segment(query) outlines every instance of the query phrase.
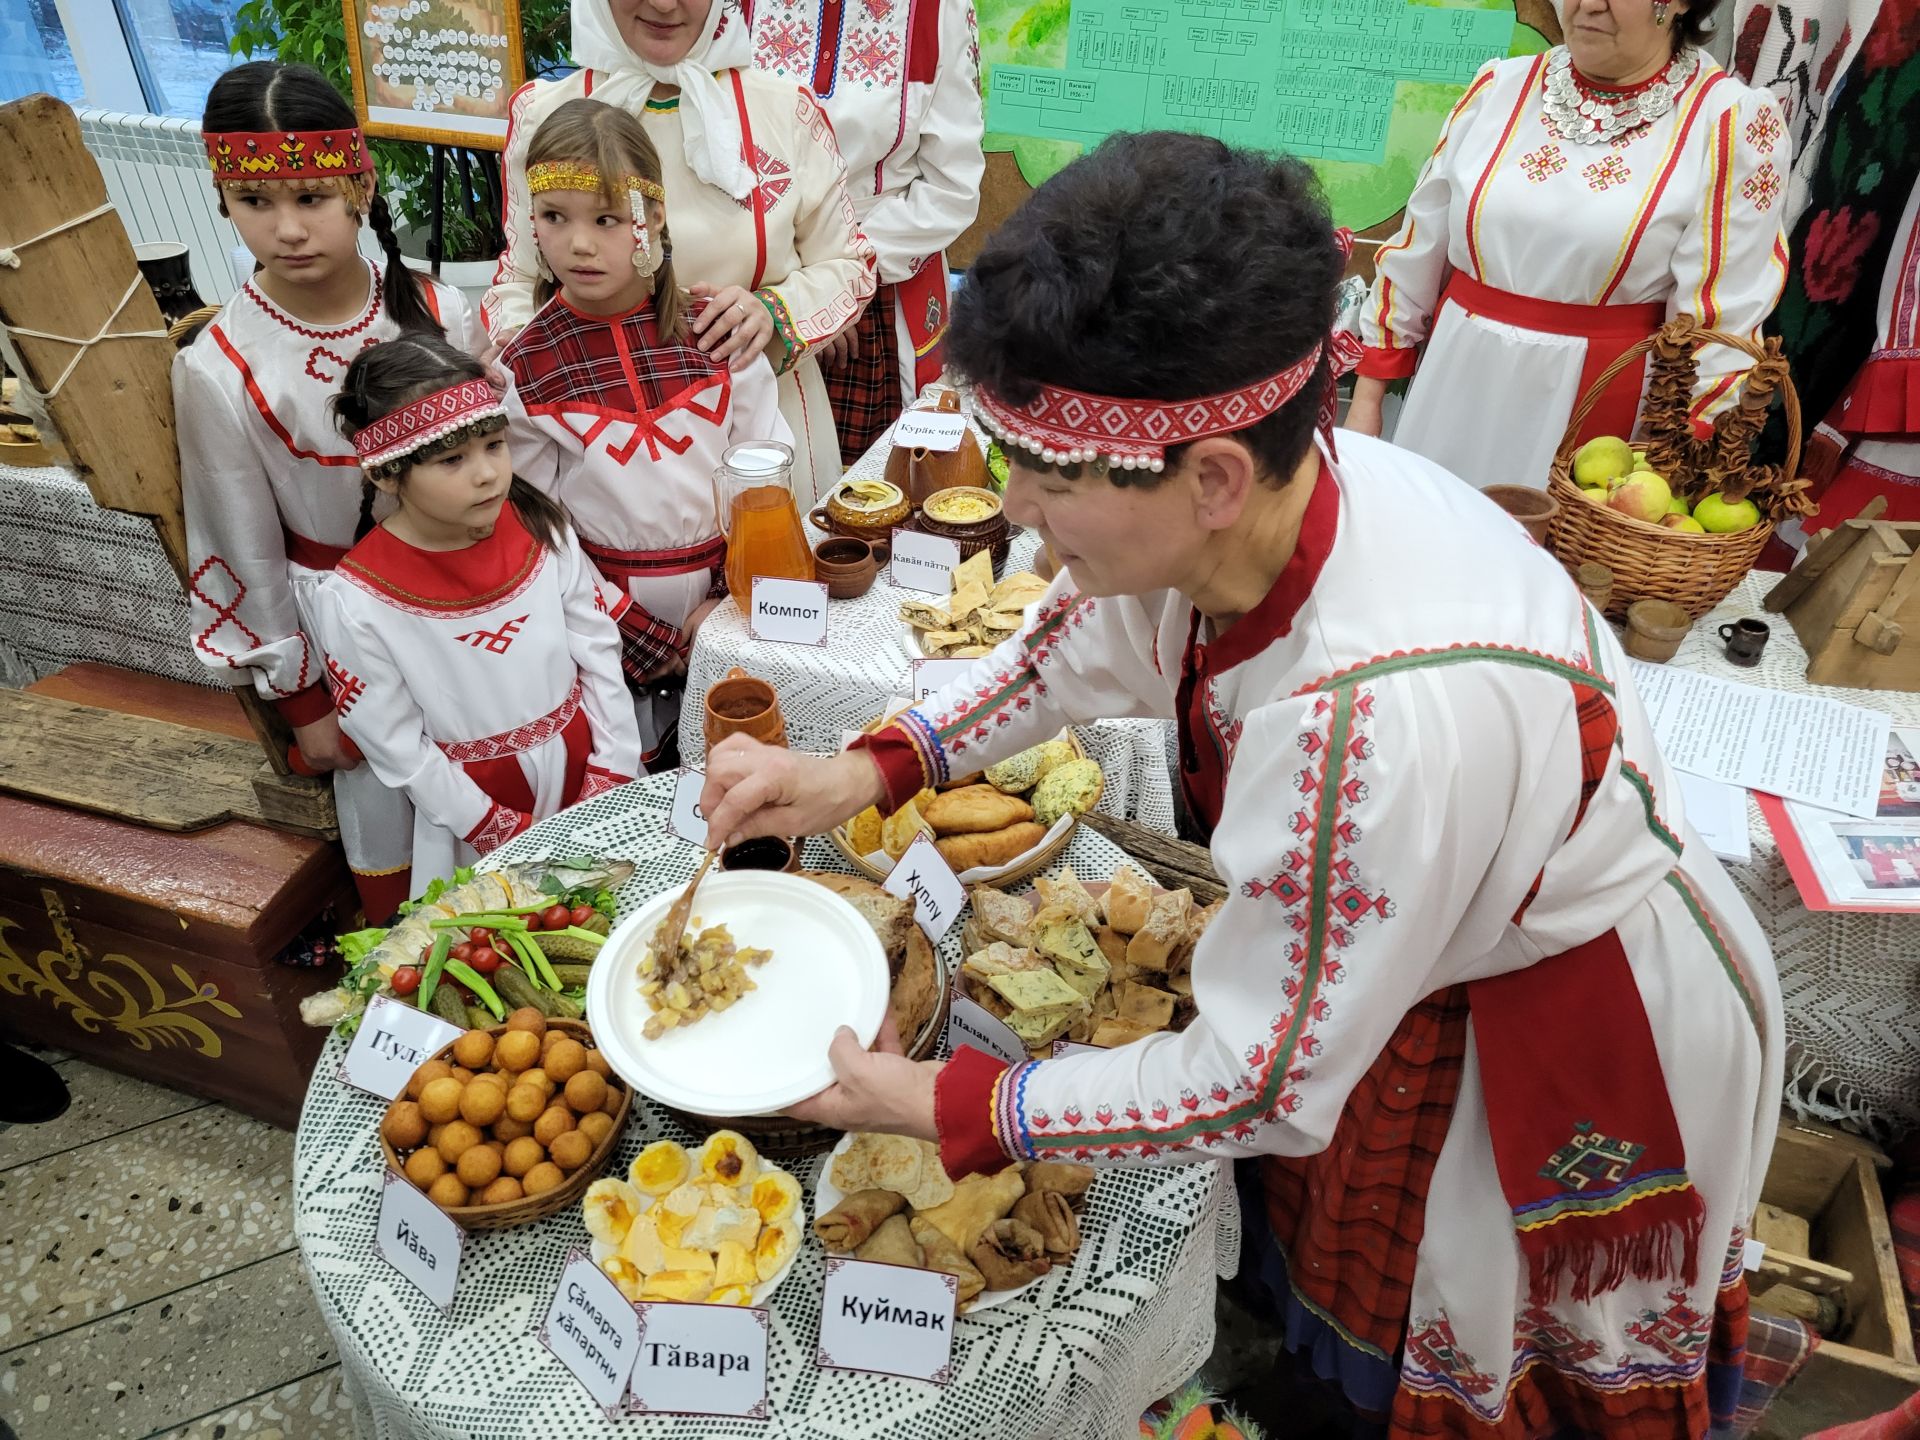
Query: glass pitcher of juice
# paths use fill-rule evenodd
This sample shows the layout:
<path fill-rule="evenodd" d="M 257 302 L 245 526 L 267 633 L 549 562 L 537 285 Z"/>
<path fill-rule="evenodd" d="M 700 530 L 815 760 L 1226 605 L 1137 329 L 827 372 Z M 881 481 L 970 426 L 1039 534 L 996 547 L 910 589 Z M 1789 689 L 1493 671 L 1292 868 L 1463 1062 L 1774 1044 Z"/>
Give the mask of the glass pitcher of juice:
<path fill-rule="evenodd" d="M 728 448 L 713 478 L 717 518 L 729 544 L 725 569 L 730 592 L 742 610 L 750 608 L 752 580 L 757 576 L 804 580 L 815 579 L 814 559 L 788 484 L 794 456 L 789 446 L 773 441 L 747 441 Z"/>

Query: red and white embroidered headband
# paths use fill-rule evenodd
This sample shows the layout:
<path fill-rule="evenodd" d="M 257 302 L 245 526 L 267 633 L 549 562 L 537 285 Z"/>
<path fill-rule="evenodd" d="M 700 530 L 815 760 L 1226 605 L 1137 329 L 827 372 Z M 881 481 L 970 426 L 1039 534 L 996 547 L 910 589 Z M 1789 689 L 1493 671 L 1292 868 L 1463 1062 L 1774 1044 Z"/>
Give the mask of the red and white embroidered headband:
<path fill-rule="evenodd" d="M 360 129 L 352 127 L 328 131 L 218 132 L 202 135 L 217 183 L 334 179 L 373 173 L 373 160 Z"/>
<path fill-rule="evenodd" d="M 1163 471 L 1166 448 L 1248 428 L 1271 415 L 1295 398 L 1312 378 L 1324 352 L 1330 356 L 1329 375 L 1317 422 L 1330 443 L 1337 402 L 1336 379 L 1353 368 L 1360 356 L 1359 342 L 1349 333 L 1335 332 L 1286 369 L 1239 389 L 1208 396 L 1175 400 L 1138 399 L 1095 395 L 1042 384 L 1033 402 L 1015 406 L 982 387 L 971 388 L 973 414 L 1004 443 L 1021 447 L 1048 464 L 1073 464 L 1102 459 L 1112 468 Z M 1351 254 L 1352 233 L 1344 228 L 1335 231 L 1335 242 L 1344 257 Z"/>
<path fill-rule="evenodd" d="M 355 433 L 352 439 L 362 468 L 371 471 L 405 458 L 463 428 L 492 418 L 505 419 L 506 411 L 500 397 L 486 379 L 469 380 L 415 400 Z"/>

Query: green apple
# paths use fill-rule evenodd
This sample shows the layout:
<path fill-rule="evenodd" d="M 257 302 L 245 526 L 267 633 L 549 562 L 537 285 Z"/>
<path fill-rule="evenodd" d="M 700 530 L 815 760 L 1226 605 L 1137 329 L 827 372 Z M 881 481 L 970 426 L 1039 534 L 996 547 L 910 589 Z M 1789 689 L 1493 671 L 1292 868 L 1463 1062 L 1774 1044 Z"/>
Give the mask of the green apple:
<path fill-rule="evenodd" d="M 1627 474 L 1632 468 L 1633 452 L 1624 440 L 1610 436 L 1601 436 L 1587 442 L 1575 453 L 1573 468 L 1575 483 L 1583 487 L 1605 484 Z"/>
<path fill-rule="evenodd" d="M 1731 502 L 1716 492 L 1704 497 L 1694 507 L 1693 516 L 1707 532 L 1723 534 L 1740 532 L 1757 524 L 1761 518 L 1757 506 L 1750 500 Z"/>
<path fill-rule="evenodd" d="M 1608 489 L 1604 486 L 1581 486 L 1580 492 L 1584 498 L 1594 503 L 1602 505 L 1608 504 L 1609 498 Z"/>
<path fill-rule="evenodd" d="M 1688 515 L 1677 513 L 1669 513 L 1662 522 L 1665 527 L 1686 533 L 1706 533 L 1705 527 L 1697 520 Z"/>
<path fill-rule="evenodd" d="M 1668 513 L 1680 515 L 1690 515 L 1691 511 L 1687 502 L 1681 495 L 1671 495 L 1668 505 Z"/>
<path fill-rule="evenodd" d="M 1614 509 L 1633 518 L 1657 525 L 1667 513 L 1671 493 L 1666 479 L 1650 471 L 1634 471 L 1610 487 L 1609 505 Z"/>
<path fill-rule="evenodd" d="M 1653 468 L 1650 464 L 1644 451 L 1636 450 L 1633 453 L 1633 462 L 1632 469 L 1637 470 L 1649 470 Z"/>

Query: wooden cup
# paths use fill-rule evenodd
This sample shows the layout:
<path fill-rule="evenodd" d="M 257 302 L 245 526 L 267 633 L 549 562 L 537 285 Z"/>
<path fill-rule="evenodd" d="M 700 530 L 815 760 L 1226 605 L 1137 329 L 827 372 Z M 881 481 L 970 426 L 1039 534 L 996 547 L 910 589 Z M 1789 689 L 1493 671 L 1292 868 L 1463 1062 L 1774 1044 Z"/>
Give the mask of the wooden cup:
<path fill-rule="evenodd" d="M 1482 493 L 1516 519 L 1536 543 L 1544 545 L 1552 521 L 1559 511 L 1559 503 L 1543 489 L 1517 485 L 1495 485 L 1484 487 Z"/>
<path fill-rule="evenodd" d="M 787 743 L 784 721 L 774 689 L 769 683 L 749 675 L 741 668 L 735 667 L 707 691 L 703 731 L 709 750 L 730 734 L 744 734 L 762 743 L 784 747 Z"/>
<path fill-rule="evenodd" d="M 866 593 L 874 583 L 879 567 L 891 555 L 888 542 L 837 536 L 820 542 L 814 549 L 816 577 L 827 584 L 829 599 L 841 600 L 856 598 Z"/>
<path fill-rule="evenodd" d="M 1643 599 L 1628 607 L 1624 647 L 1630 656 L 1652 662 L 1664 662 L 1671 659 L 1691 628 L 1692 619 L 1680 606 L 1663 600 Z"/>

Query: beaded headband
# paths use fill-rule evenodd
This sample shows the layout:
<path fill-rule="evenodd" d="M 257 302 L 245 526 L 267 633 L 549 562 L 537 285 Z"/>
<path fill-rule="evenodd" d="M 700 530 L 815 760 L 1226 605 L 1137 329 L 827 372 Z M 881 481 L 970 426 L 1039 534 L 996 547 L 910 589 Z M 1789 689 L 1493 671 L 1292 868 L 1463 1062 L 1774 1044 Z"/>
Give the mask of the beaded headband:
<path fill-rule="evenodd" d="M 218 132 L 202 135 L 216 182 L 311 180 L 337 179 L 373 173 L 372 156 L 358 127 L 325 131 Z"/>
<path fill-rule="evenodd" d="M 407 457 L 462 428 L 492 418 L 504 419 L 507 413 L 500 397 L 486 379 L 468 380 L 417 399 L 354 433 L 353 443 L 363 470 L 372 471 Z"/>
<path fill-rule="evenodd" d="M 603 193 L 607 187 L 599 170 L 592 165 L 574 161 L 545 161 L 528 165 L 526 171 L 529 193 L 535 195 L 552 191 L 566 190 Z M 656 182 L 634 174 L 617 177 L 613 188 L 639 192 L 643 196 L 663 202 L 667 199 L 663 187 Z"/>
<path fill-rule="evenodd" d="M 1017 407 L 982 387 L 971 388 L 974 416 L 1004 443 L 1020 446 L 1049 465 L 1101 460 L 1114 469 L 1162 471 L 1167 448 L 1247 428 L 1272 415 L 1296 397 L 1311 379 L 1325 353 L 1332 363 L 1316 423 L 1332 449 L 1332 425 L 1337 412 L 1337 379 L 1357 364 L 1361 345 L 1350 333 L 1336 331 L 1282 371 L 1237 389 L 1208 396 L 1174 400 L 1138 399 L 1095 395 L 1042 384 L 1033 401 Z M 1334 233 L 1343 258 L 1351 255 L 1352 233 L 1343 228 Z"/>

